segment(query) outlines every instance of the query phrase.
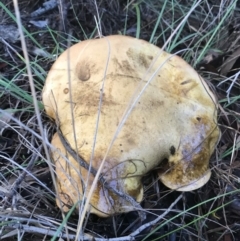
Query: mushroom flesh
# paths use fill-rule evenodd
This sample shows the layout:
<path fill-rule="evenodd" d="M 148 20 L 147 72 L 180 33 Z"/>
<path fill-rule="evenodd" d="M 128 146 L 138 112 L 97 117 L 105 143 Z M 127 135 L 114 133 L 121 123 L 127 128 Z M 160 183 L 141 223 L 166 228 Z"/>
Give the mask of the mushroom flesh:
<path fill-rule="evenodd" d="M 217 143 L 220 134 L 217 122 L 217 102 L 214 95 L 206 83 L 192 67 L 179 57 L 172 55 L 145 41 L 125 36 L 115 35 L 98 39 L 86 40 L 74 45 L 61 54 L 52 67 L 47 76 L 42 96 L 46 112 L 51 117 L 57 121 L 62 134 L 73 150 L 95 170 L 97 171 L 130 103 L 136 102 L 128 117 L 118 132 L 105 160 L 101 175 L 111 187 L 132 197 L 139 203 L 143 197 L 143 188 L 141 180 L 144 175 L 153 169 L 161 166 L 162 160 L 169 160 L 163 170 L 159 171 L 159 178 L 169 188 L 181 191 L 190 191 L 201 187 L 209 180 L 211 173 L 209 169 L 209 160 Z M 56 166 L 57 186 L 61 198 L 56 203 L 66 211 L 74 204 L 85 197 L 88 193 L 94 178 L 93 174 L 83 167 L 79 163 L 66 149 L 57 132 L 52 139 L 52 156 Z M 118 213 L 130 211 L 134 209 L 129 202 L 108 190 L 99 182 L 92 196 L 89 208 L 91 212 L 103 217 Z"/>

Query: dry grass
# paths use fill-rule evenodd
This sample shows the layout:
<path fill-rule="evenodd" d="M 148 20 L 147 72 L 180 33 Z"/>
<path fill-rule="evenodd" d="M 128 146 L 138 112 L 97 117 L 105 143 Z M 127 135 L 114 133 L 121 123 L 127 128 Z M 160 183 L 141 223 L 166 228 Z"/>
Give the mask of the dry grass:
<path fill-rule="evenodd" d="M 94 0 L 80 1 L 60 1 L 62 5 L 34 18 L 28 16 L 44 4 L 42 0 L 34 1 L 23 0 L 18 2 L 24 33 L 24 41 L 29 61 L 24 56 L 24 47 L 19 40 L 15 41 L 5 36 L 0 36 L 0 135 L 0 200 L 0 238 L 7 240 L 58 240 L 60 236 L 65 240 L 75 240 L 79 221 L 78 211 L 72 210 L 64 217 L 55 204 L 56 194 L 53 187 L 54 171 L 44 145 L 48 147 L 56 126 L 45 114 L 41 102 L 41 92 L 47 73 L 55 59 L 64 49 L 80 40 L 96 37 L 100 31 L 102 35 L 125 34 L 147 40 L 160 47 L 166 44 L 166 50 L 172 53 L 179 52 L 182 57 L 199 71 L 207 81 L 218 97 L 220 109 L 218 118 L 222 136 L 217 148 L 211 160 L 212 178 L 206 186 L 194 192 L 182 194 L 168 190 L 157 179 L 155 173 L 144 177 L 145 197 L 141 204 L 148 214 L 144 225 L 139 221 L 137 212 L 118 215 L 105 219 L 92 215 L 84 220 L 83 229 L 86 239 L 93 237 L 103 240 L 108 237 L 114 240 L 131 240 L 173 240 L 239 240 L 240 234 L 240 183 L 240 156 L 239 152 L 240 142 L 240 87 L 239 74 L 240 60 L 238 53 L 240 48 L 239 31 L 240 4 L 235 1 L 221 1 L 218 5 L 213 1 L 202 0 L 185 22 L 179 25 L 196 2 L 188 1 L 98 1 L 97 6 Z M 13 3 L 9 0 L 2 0 L 0 4 L 0 25 L 16 26 L 17 21 Z M 46 28 L 38 28 L 29 21 L 49 20 Z M 153 225 L 149 225 L 158 217 L 162 217 Z M 180 199 L 175 205 L 170 207 L 178 198 Z M 96 26 L 96 18 L 100 25 Z M 33 87 L 36 92 L 33 96 Z M 178 31 L 173 35 L 178 26 Z"/>

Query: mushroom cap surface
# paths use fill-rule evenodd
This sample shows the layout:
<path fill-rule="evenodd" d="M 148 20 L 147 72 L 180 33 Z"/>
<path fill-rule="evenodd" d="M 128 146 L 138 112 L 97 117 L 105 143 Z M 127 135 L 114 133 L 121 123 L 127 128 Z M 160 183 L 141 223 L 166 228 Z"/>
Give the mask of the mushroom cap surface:
<path fill-rule="evenodd" d="M 220 134 L 217 124 L 217 110 L 215 97 L 205 82 L 191 66 L 178 56 L 174 56 L 145 41 L 125 36 L 115 35 L 98 39 L 86 40 L 74 45 L 61 54 L 52 67 L 47 76 L 42 96 L 46 112 L 50 117 L 59 120 L 62 133 L 73 149 L 77 146 L 77 151 L 84 160 L 89 163 L 97 170 L 104 157 L 119 124 L 129 104 L 133 102 L 133 97 L 150 81 L 148 85 L 139 98 L 118 134 L 107 156 L 102 173 L 106 181 L 115 188 L 131 196 L 140 202 L 143 197 L 143 190 L 141 179 L 146 173 L 155 168 L 161 166 L 161 161 L 168 159 L 168 164 L 163 172 L 159 170 L 159 176 L 162 182 L 171 189 L 186 191 L 193 190 L 205 184 L 210 179 L 209 160 L 214 150 Z M 53 158 L 55 162 L 59 191 L 63 194 L 60 201 L 70 206 L 82 199 L 84 184 L 88 177 L 88 187 L 84 187 L 86 195 L 95 176 L 85 170 L 65 149 L 56 133 L 51 142 L 59 151 L 53 150 Z M 121 212 L 128 212 L 134 208 L 130 204 L 108 191 L 99 184 L 96 188 L 92 197 L 90 210 L 102 217 Z M 58 153 L 60 151 L 67 156 L 69 163 Z M 77 138 L 77 143 L 75 143 L 74 130 Z M 101 108 L 99 103 L 102 94 Z M 94 139 L 96 141 L 93 154 Z M 70 207 L 64 206 L 66 211 Z"/>

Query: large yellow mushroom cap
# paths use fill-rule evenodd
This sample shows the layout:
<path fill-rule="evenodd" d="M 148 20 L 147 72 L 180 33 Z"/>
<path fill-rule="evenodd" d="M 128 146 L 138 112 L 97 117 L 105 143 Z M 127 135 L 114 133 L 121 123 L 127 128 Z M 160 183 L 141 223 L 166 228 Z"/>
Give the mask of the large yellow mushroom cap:
<path fill-rule="evenodd" d="M 45 109 L 48 115 L 59 121 L 62 133 L 73 149 L 77 146 L 77 152 L 88 164 L 92 158 L 91 166 L 97 170 L 106 152 L 126 109 L 133 101 L 133 97 L 149 82 L 117 136 L 108 154 L 102 173 L 106 181 L 115 188 L 133 197 L 138 201 L 142 201 L 143 193 L 141 177 L 154 168 L 159 166 L 164 159 L 168 159 L 168 166 L 159 175 L 163 183 L 170 188 L 178 190 L 193 190 L 200 187 L 206 183 L 210 177 L 209 160 L 219 137 L 219 130 L 217 126 L 217 112 L 215 97 L 204 81 L 192 67 L 179 57 L 170 55 L 157 47 L 145 41 L 129 37 L 116 35 L 81 42 L 66 50 L 57 60 L 52 67 L 47 77 L 42 96 Z M 94 176 L 82 168 L 77 161 L 67 153 L 57 134 L 53 138 L 52 143 L 58 150 L 53 150 L 53 158 L 55 162 L 59 190 L 62 195 L 61 201 L 70 206 L 83 197 L 83 184 L 88 179 L 88 185 L 92 183 Z M 130 211 L 133 207 L 128 203 L 109 192 L 99 184 L 96 188 L 91 201 L 91 211 L 101 216 Z M 59 151 L 68 156 L 69 163 L 61 156 Z M 77 138 L 77 143 L 75 143 L 74 130 Z M 97 133 L 95 146 L 94 147 L 95 133 Z M 101 94 L 103 98 L 99 106 Z M 84 192 L 88 193 L 88 186 Z"/>

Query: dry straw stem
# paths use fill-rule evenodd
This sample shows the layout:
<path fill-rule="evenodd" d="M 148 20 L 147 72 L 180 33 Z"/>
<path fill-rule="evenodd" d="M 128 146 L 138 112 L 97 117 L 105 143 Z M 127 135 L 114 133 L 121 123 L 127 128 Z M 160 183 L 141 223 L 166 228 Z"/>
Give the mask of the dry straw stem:
<path fill-rule="evenodd" d="M 37 119 L 39 127 L 40 132 L 43 139 L 44 140 L 43 143 L 44 150 L 48 161 L 50 161 L 50 157 L 48 149 L 45 143 L 46 143 L 45 140 L 47 139 L 44 132 L 42 122 L 40 117 L 40 113 L 38 103 L 36 96 L 35 86 L 34 83 L 31 69 L 30 64 L 30 60 L 29 60 L 27 48 L 23 32 L 22 27 L 21 21 L 19 8 L 18 5 L 18 0 L 13 0 L 15 11 L 18 27 L 20 35 L 21 43 L 23 52 L 29 80 L 31 91 L 33 98 L 33 103 Z M 51 165 L 50 163 L 49 168 L 50 168 L 53 180 L 53 182 L 55 182 L 54 173 Z"/>
<path fill-rule="evenodd" d="M 59 196 L 58 192 L 57 194 L 56 181 L 53 168 L 50 159 L 50 155 L 46 144 L 47 142 L 47 138 L 43 129 L 42 121 L 41 121 L 39 108 L 38 103 L 36 96 L 35 86 L 34 84 L 33 77 L 30 65 L 30 61 L 29 58 L 26 44 L 22 28 L 22 26 L 18 4 L 18 0 L 13 0 L 16 17 L 18 27 L 20 35 L 21 43 L 23 52 L 29 80 L 31 91 L 33 98 L 33 102 L 34 108 L 36 115 L 39 128 L 43 141 L 43 146 L 47 159 L 47 163 L 49 167 L 52 179 L 56 192 L 56 196 L 59 197 Z M 63 216 L 64 218 L 64 214 L 62 214 Z M 67 229 L 66 230 L 68 233 Z"/>
<path fill-rule="evenodd" d="M 46 144 L 48 148 L 53 148 L 49 142 L 48 140 L 45 140 L 39 135 L 30 128 L 22 123 L 22 122 L 18 120 L 14 117 L 5 111 L 0 109 L 0 114 L 10 119 L 16 123 L 23 129 L 29 132 L 38 139 L 41 143 L 45 143 Z M 30 172 L 27 173 L 44 188 L 50 193 L 54 196 L 56 196 L 53 191 L 49 189 L 46 185 L 41 182 Z M 9 159 L 11 158 L 3 157 L 11 163 L 12 163 L 24 172 L 26 171 L 24 167 L 23 167 L 19 164 L 13 160 Z M 29 149 L 34 149 L 30 142 L 27 141 L 28 145 L 29 145 Z M 38 153 L 37 153 L 41 158 L 47 162 L 48 160 L 46 159 Z M 15 130 L 20 137 L 24 138 L 21 134 L 21 133 Z M 7 127 L 13 129 L 13 127 L 8 124 L 7 123 Z M 52 165 L 51 162 L 50 165 Z M 53 170 L 53 167 L 52 168 Z"/>

